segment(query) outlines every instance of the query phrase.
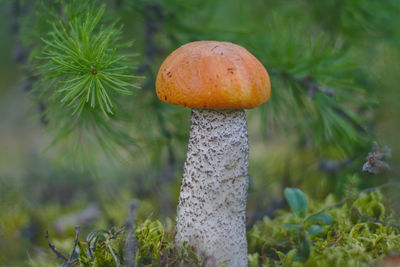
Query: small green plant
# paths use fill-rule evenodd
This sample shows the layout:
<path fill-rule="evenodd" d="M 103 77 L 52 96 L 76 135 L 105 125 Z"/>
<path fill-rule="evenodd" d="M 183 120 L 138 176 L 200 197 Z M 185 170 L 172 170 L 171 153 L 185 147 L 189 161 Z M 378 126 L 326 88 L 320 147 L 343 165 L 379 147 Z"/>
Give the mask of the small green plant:
<path fill-rule="evenodd" d="M 287 223 L 282 226 L 290 233 L 298 237 L 295 239 L 297 248 L 292 254 L 294 259 L 303 262 L 307 261 L 310 255 L 311 237 L 321 234 L 327 230 L 327 226 L 331 225 L 333 221 L 332 217 L 326 213 L 321 213 L 309 216 L 306 216 L 307 208 L 307 200 L 304 194 L 300 189 L 294 188 L 285 188 L 284 195 L 294 215 L 290 223 Z"/>
<path fill-rule="evenodd" d="M 306 198 L 305 194 L 300 189 L 292 188 L 286 188 L 284 194 L 291 211 L 279 211 L 277 217 L 272 220 L 267 217 L 261 222 L 256 224 L 248 233 L 249 249 L 249 266 L 273 266 L 277 265 L 290 266 L 360 266 L 360 264 L 369 264 L 378 261 L 391 252 L 398 252 L 400 248 L 400 227 L 391 221 L 391 214 L 386 210 L 383 194 L 379 191 L 390 185 L 394 187 L 394 184 L 385 184 L 376 188 L 369 188 L 357 193 L 351 194 L 340 202 L 334 202 L 333 196 L 328 196 L 324 203 L 318 203 Z"/>

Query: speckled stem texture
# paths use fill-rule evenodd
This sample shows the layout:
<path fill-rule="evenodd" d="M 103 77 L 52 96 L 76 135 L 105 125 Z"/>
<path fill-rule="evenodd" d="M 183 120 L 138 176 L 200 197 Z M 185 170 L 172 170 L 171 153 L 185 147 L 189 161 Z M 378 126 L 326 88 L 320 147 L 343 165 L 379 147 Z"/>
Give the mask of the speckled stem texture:
<path fill-rule="evenodd" d="M 215 258 L 217 265 L 223 264 L 234 267 L 248 265 L 246 230 L 245 226 L 246 216 L 246 203 L 248 183 L 248 135 L 245 114 L 244 110 L 212 110 L 192 109 L 191 124 L 187 156 L 185 163 L 178 208 L 177 229 L 177 241 L 180 245 L 184 242 L 196 248 L 198 252 Z"/>

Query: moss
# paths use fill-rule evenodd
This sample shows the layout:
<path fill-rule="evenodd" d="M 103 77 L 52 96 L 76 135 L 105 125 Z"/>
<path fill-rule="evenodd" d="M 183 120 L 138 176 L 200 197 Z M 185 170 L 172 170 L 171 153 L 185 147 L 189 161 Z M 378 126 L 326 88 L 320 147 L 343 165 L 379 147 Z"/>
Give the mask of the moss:
<path fill-rule="evenodd" d="M 348 200 L 342 206 L 335 206 L 334 198 L 330 195 L 322 202 L 317 202 L 307 197 L 305 213 L 300 215 L 292 210 L 279 210 L 274 220 L 267 217 L 257 223 L 248 231 L 249 267 L 262 266 L 362 266 L 377 263 L 387 256 L 400 251 L 400 234 L 399 229 L 380 223 L 390 221 L 391 215 L 384 203 L 384 195 L 378 191 L 360 194 Z M 207 260 L 209 265 L 213 266 L 212 259 L 196 254 L 192 248 L 186 246 L 178 248 L 175 244 L 175 229 L 174 222 L 169 218 L 164 222 L 148 219 L 135 225 L 134 231 L 126 228 L 95 231 L 89 234 L 85 241 L 78 241 L 78 253 L 73 257 L 75 266 L 87 266 L 91 267 L 106 266 L 127 266 L 133 263 L 137 266 L 202 266 Z M 364 216 L 369 218 L 357 216 L 354 212 L 354 208 Z M 31 260 L 31 266 L 40 266 L 35 261 Z M 318 212 L 327 207 L 331 207 L 322 213 Z M 317 213 L 318 216 L 309 216 Z M 300 190 L 295 191 L 302 194 Z"/>
<path fill-rule="evenodd" d="M 177 248 L 174 243 L 174 232 L 169 222 L 165 227 L 160 221 L 147 219 L 143 222 L 136 225 L 135 235 L 130 231 L 123 229 L 118 230 L 114 229 L 107 231 L 101 230 L 90 233 L 87 238 L 86 242 L 78 242 L 79 253 L 75 260 L 76 266 L 105 267 L 110 266 L 124 266 L 130 263 L 134 262 L 136 266 L 180 266 L 184 264 L 189 264 L 189 266 L 201 266 L 203 261 L 200 256 L 193 252 L 193 250 L 187 247 Z"/>
<path fill-rule="evenodd" d="M 386 221 L 390 219 L 385 209 L 383 195 L 378 191 L 360 194 L 355 200 L 337 208 L 326 211 L 333 219 L 333 223 L 324 227 L 324 231 L 315 235 L 299 236 L 300 230 L 293 230 L 283 226 L 289 224 L 294 225 L 299 223 L 299 219 L 290 211 L 281 211 L 273 220 L 266 218 L 261 222 L 257 223 L 248 233 L 249 247 L 249 260 L 251 266 L 272 266 L 357 266 L 369 264 L 376 262 L 392 252 L 400 251 L 400 233 L 395 228 L 366 220 L 357 216 L 351 209 L 356 208 L 360 214 L 379 220 Z M 304 238 L 310 242 L 311 250 L 306 262 L 302 262 L 295 256 L 299 249 L 299 244 Z M 308 200 L 309 206 L 308 215 L 316 212 L 323 207 L 332 205 L 332 197 L 329 196 L 322 205 L 318 203 Z"/>

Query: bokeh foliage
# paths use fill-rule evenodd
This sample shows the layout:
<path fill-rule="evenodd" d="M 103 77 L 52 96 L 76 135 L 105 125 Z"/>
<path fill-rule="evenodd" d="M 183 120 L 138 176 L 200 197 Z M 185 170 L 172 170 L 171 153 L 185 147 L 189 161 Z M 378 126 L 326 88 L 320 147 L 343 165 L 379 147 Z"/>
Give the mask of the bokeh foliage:
<path fill-rule="evenodd" d="M 343 29 L 338 26 L 337 32 L 327 33 L 323 27 L 319 27 L 319 21 L 310 21 L 308 16 L 296 16 L 295 7 L 308 12 L 318 12 L 319 4 L 309 10 L 299 1 L 289 5 L 275 3 L 271 9 L 256 0 L 251 6 L 241 1 L 234 1 L 228 5 L 222 1 L 196 1 L 182 2 L 177 0 L 172 2 L 156 1 L 116 1 L 109 12 L 109 17 L 117 15 L 123 19 L 133 13 L 138 20 L 131 19 L 124 21 L 128 29 L 138 29 L 133 37 L 138 44 L 130 51 L 139 51 L 138 68 L 135 72 L 146 77 L 142 85 L 144 91 L 126 99 L 137 108 L 129 109 L 129 104 L 119 105 L 132 114 L 139 108 L 144 111 L 131 116 L 131 125 L 118 125 L 122 120 L 125 124 L 124 112 L 114 113 L 114 94 L 131 94 L 127 87 L 136 86 L 128 81 L 133 78 L 132 61 L 125 57 L 114 57 L 114 51 L 124 44 L 118 41 L 122 30 L 113 26 L 103 27 L 106 22 L 102 20 L 102 11 L 94 13 L 90 4 L 81 4 L 75 1 L 61 1 L 55 5 L 31 5 L 33 9 L 41 6 L 42 12 L 55 13 L 49 37 L 42 42 L 38 41 L 33 46 L 45 51 L 41 61 L 35 61 L 35 54 L 29 66 L 33 72 L 38 69 L 36 76 L 40 83 L 34 83 L 37 101 L 45 106 L 44 118 L 49 122 L 48 128 L 59 132 L 55 139 L 58 143 L 66 144 L 65 137 L 75 134 L 74 139 L 95 139 L 105 152 L 117 154 L 118 148 L 132 153 L 132 147 L 124 144 L 136 142 L 129 138 L 131 132 L 123 133 L 139 124 L 143 114 L 154 114 L 146 119 L 156 123 L 142 126 L 142 135 L 137 130 L 131 135 L 139 139 L 147 139 L 154 143 L 164 136 L 170 157 L 174 157 L 170 141 L 187 135 L 179 132 L 179 124 L 168 125 L 164 114 L 177 109 L 160 103 L 154 95 L 154 82 L 158 65 L 165 56 L 181 44 L 195 40 L 220 40 L 229 41 L 243 45 L 256 55 L 267 68 L 272 78 L 273 89 L 271 101 L 259 108 L 262 129 L 264 136 L 273 129 L 299 132 L 299 139 L 304 138 L 320 149 L 332 144 L 343 153 L 353 152 L 355 148 L 364 147 L 371 136 L 368 132 L 368 113 L 377 101 L 371 97 L 373 90 L 361 77 L 368 76 L 368 70 L 361 67 L 361 63 L 343 35 Z M 365 11 L 370 6 L 364 4 L 358 9 L 353 8 L 354 3 L 348 3 L 353 13 Z M 114 66 L 103 65 L 109 69 L 102 70 L 102 57 L 110 59 Z M 76 142 L 78 151 L 88 147 L 85 142 Z M 380 25 L 380 16 L 369 29 L 374 29 Z M 62 107 L 69 107 L 69 111 L 61 114 Z M 39 24 L 44 23 L 39 16 L 35 21 Z M 312 136 L 307 136 L 310 128 L 314 129 Z M 83 154 L 86 159 L 93 153 Z M 184 113 L 185 109 L 178 109 L 178 113 Z M 43 88 L 43 81 L 50 83 Z M 98 115 L 101 110 L 106 118 Z M 100 23 L 97 32 L 92 32 Z M 85 115 L 79 116 L 83 110 Z M 265 10 L 263 15 L 259 10 Z"/>

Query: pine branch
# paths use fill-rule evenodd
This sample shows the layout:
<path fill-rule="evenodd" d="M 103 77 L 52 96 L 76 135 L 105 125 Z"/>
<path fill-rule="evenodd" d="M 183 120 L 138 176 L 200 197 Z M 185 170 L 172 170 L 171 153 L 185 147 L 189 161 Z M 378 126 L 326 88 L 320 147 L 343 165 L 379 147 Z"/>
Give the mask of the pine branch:
<path fill-rule="evenodd" d="M 125 97 L 133 95 L 133 89 L 140 87 L 133 82 L 139 77 L 132 74 L 135 62 L 132 58 L 136 55 L 123 52 L 131 46 L 131 42 L 122 42 L 122 28 L 116 26 L 115 22 L 109 23 L 104 19 L 106 10 L 105 5 L 98 7 L 97 2 L 83 2 L 75 1 L 60 1 L 59 5 L 55 7 L 58 13 L 51 23 L 51 28 L 46 37 L 42 37 L 42 43 L 41 53 L 31 61 L 31 66 L 35 71 L 35 75 L 40 78 L 34 84 L 33 99 L 44 107 L 43 118 L 48 123 L 46 128 L 55 133 L 55 137 L 49 147 L 62 143 L 70 147 L 74 143 L 76 159 L 85 165 L 90 162 L 93 155 L 98 154 L 92 149 L 100 148 L 110 159 L 121 158 L 121 151 L 133 153 L 132 147 L 135 147 L 135 141 L 128 132 L 129 128 L 124 123 L 128 121 L 125 116 L 131 112 L 121 103 Z"/>
<path fill-rule="evenodd" d="M 322 86 L 317 83 L 314 78 L 309 75 L 303 78 L 298 77 L 294 75 L 284 72 L 281 73 L 283 79 L 293 83 L 294 82 L 298 84 L 300 88 L 304 90 L 312 101 L 316 93 L 322 93 L 322 94 L 332 98 L 335 96 L 335 92 L 333 89 L 329 89 Z M 366 133 L 362 125 L 358 122 L 346 112 L 336 100 L 331 100 L 334 101 L 331 106 L 323 107 L 329 109 L 329 108 L 333 111 L 344 120 L 353 126 L 358 132 L 362 133 Z M 318 99 L 314 100 L 318 102 Z M 324 117 L 320 119 L 325 119 Z M 329 123 L 329 121 L 326 122 Z"/>
<path fill-rule="evenodd" d="M 94 31 L 103 16 L 105 9 L 104 5 L 95 13 L 89 6 L 86 18 L 75 18 L 66 25 L 59 25 L 53 24 L 53 30 L 49 35 L 49 39 L 42 39 L 45 44 L 41 58 L 43 63 L 38 70 L 42 75 L 44 80 L 54 82 L 54 86 L 48 89 L 52 90 L 51 96 L 60 101 L 64 107 L 71 107 L 72 115 L 79 117 L 85 106 L 95 109 L 99 108 L 106 118 L 114 114 L 114 102 L 116 95 L 131 95 L 130 87 L 138 87 L 129 82 L 136 77 L 128 73 L 128 57 L 116 54 L 116 49 L 119 45 L 115 43 L 121 33 L 119 29 L 115 29 L 111 27 L 101 27 L 101 31 L 97 32 Z"/>
<path fill-rule="evenodd" d="M 334 40 L 322 33 L 312 32 L 300 24 L 284 22 L 277 18 L 266 22 L 264 30 L 269 34 L 254 35 L 249 42 L 253 48 L 257 57 L 265 64 L 270 74 L 274 90 L 270 100 L 264 108 L 265 115 L 260 117 L 266 120 L 276 128 L 291 131 L 296 130 L 300 137 L 311 136 L 310 140 L 318 147 L 323 147 L 328 144 L 333 145 L 348 154 L 356 146 L 367 142 L 368 135 L 364 129 L 364 123 L 365 117 L 359 112 L 372 105 L 364 88 L 359 88 L 354 81 L 354 72 L 359 71 L 359 67 L 354 62 L 349 51 L 340 41 Z"/>
<path fill-rule="evenodd" d="M 294 80 L 300 84 L 303 88 L 307 90 L 308 96 L 312 99 L 314 96 L 316 92 L 320 92 L 326 95 L 331 97 L 335 95 L 335 94 L 334 90 L 325 88 L 321 86 L 317 83 L 314 80 L 311 76 L 307 76 L 303 78 L 293 77 Z"/>

